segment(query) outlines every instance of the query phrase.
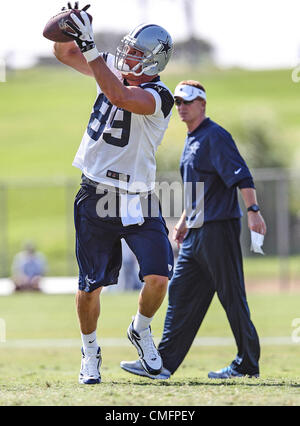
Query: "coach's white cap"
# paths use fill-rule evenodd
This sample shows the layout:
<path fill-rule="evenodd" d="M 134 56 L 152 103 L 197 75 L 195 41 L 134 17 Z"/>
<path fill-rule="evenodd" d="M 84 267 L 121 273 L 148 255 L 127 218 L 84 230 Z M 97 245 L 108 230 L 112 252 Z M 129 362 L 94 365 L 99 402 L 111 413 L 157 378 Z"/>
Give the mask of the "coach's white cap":
<path fill-rule="evenodd" d="M 180 97 L 187 101 L 191 101 L 199 97 L 205 100 L 206 100 L 206 95 L 205 91 L 204 91 L 199 88 L 189 85 L 184 84 L 180 84 L 175 88 L 174 97 Z"/>

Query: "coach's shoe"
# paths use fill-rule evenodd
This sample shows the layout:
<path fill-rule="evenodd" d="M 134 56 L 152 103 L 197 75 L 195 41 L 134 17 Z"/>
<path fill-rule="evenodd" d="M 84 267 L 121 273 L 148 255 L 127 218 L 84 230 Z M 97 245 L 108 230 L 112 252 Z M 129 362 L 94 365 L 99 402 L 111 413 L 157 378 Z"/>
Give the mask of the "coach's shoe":
<path fill-rule="evenodd" d="M 101 383 L 101 376 L 99 371 L 101 364 L 102 360 L 101 355 L 101 350 L 99 346 L 96 352 L 95 349 L 89 350 L 85 352 L 81 348 L 82 356 L 81 368 L 79 376 L 79 384 L 97 384 Z"/>
<path fill-rule="evenodd" d="M 158 351 L 153 341 L 150 326 L 146 329 L 139 333 L 136 332 L 133 327 L 133 321 L 128 328 L 127 335 L 132 344 L 136 347 L 139 355 L 141 364 L 144 370 L 150 375 L 156 376 L 161 373 L 162 367 L 162 360 Z"/>
<path fill-rule="evenodd" d="M 231 365 L 215 372 L 212 371 L 208 373 L 208 378 L 213 379 L 224 379 L 237 378 L 246 377 L 251 378 L 253 377 L 258 378 L 260 374 L 246 374 L 238 372 L 232 365 Z"/>
<path fill-rule="evenodd" d="M 160 374 L 156 375 L 151 375 L 146 372 L 142 366 L 140 359 L 135 361 L 123 361 L 120 363 L 120 367 L 129 373 L 154 379 L 166 380 L 170 378 L 171 374 L 170 371 L 163 367 Z"/>

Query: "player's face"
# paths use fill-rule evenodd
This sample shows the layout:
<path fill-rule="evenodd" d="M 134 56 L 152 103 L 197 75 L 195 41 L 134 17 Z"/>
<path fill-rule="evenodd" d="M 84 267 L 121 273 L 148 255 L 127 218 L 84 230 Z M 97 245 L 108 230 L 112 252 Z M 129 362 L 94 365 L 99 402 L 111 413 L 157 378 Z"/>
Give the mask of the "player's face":
<path fill-rule="evenodd" d="M 140 76 L 136 76 L 135 74 L 128 72 L 126 73 L 122 73 L 124 79 L 132 86 L 137 86 L 142 83 L 144 82 L 151 81 L 154 77 L 155 79 L 156 75 L 150 76 L 144 75 L 146 74 L 141 74 Z M 143 57 L 144 53 L 132 47 L 128 50 L 127 55 L 130 55 L 138 57 Z M 125 62 L 130 68 L 131 69 L 139 63 L 140 62 L 136 59 L 132 58 L 127 58 L 126 57 Z M 138 74 L 141 70 L 141 67 L 137 67 L 139 68 L 135 70 Z"/>
<path fill-rule="evenodd" d="M 130 47 L 127 53 L 127 55 L 132 56 L 141 57 L 143 56 L 143 52 L 139 51 L 140 50 L 133 48 L 135 47 Z M 125 62 L 129 67 L 131 69 L 135 67 L 139 62 L 139 61 L 133 58 L 126 58 Z M 136 71 L 137 73 L 140 72 L 140 68 L 139 67 Z M 134 75 L 129 73 L 130 75 L 130 76 L 134 77 Z"/>

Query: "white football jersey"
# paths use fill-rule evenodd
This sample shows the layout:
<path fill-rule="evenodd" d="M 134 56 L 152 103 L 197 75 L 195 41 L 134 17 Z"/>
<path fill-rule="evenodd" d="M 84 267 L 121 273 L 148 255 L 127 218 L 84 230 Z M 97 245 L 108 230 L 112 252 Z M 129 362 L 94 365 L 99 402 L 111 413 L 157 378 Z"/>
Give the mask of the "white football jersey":
<path fill-rule="evenodd" d="M 81 170 L 91 180 L 130 191 L 137 192 L 144 190 L 153 190 L 155 185 L 156 164 L 155 155 L 157 149 L 161 142 L 168 125 L 171 115 L 171 111 L 174 103 L 171 91 L 157 77 L 153 81 L 139 85 L 154 96 L 156 103 L 155 112 L 151 115 L 141 115 L 130 112 L 112 105 L 97 84 L 97 98 L 92 111 L 90 120 L 74 160 L 73 165 Z M 103 53 L 103 57 L 111 71 L 123 82 L 122 74 L 114 68 L 114 55 Z M 141 190 L 137 184 L 141 183 Z"/>

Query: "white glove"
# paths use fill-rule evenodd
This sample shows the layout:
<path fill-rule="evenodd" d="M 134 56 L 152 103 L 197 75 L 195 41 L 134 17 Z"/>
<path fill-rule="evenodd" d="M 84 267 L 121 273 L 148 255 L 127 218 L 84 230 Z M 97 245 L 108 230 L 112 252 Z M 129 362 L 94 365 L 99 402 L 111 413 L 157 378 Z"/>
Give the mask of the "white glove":
<path fill-rule="evenodd" d="M 83 54 L 88 62 L 95 60 L 99 55 L 99 53 L 97 49 L 94 41 L 94 37 L 92 25 L 88 16 L 85 11 L 81 11 L 80 14 L 83 20 L 83 22 L 72 12 L 70 16 L 73 21 L 67 20 L 66 23 L 74 32 L 74 33 L 69 32 L 64 30 L 63 33 L 74 39 Z"/>

